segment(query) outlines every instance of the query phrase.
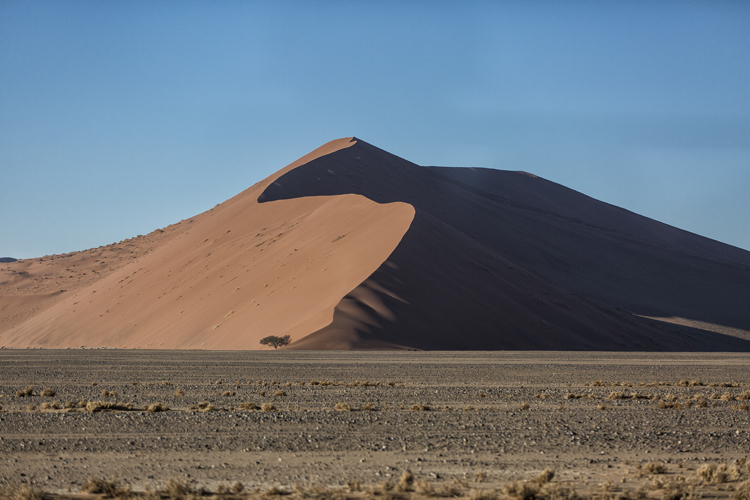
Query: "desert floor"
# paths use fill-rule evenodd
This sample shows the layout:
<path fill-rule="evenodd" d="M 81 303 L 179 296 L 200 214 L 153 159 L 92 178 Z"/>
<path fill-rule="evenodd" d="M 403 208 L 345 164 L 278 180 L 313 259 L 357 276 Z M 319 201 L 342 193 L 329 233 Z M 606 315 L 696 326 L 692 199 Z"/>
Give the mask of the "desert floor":
<path fill-rule="evenodd" d="M 247 491 L 264 491 L 275 485 L 290 491 L 298 484 L 307 489 L 318 482 L 347 492 L 347 482 L 360 481 L 364 492 L 387 488 L 383 481 L 397 482 L 405 471 L 411 471 L 422 494 L 429 497 L 428 480 L 439 491 L 480 498 L 476 490 L 501 492 L 510 482 L 537 477 L 546 467 L 556 470 L 553 484 L 572 487 L 585 496 L 641 491 L 651 498 L 666 498 L 671 490 L 686 489 L 706 498 L 732 498 L 750 473 L 742 458 L 750 453 L 750 354 L 539 352 L 398 352 L 46 350 L 0 350 L 0 488 L 25 483 L 49 492 L 78 492 L 89 478 L 116 479 L 138 491 L 162 488 L 169 479 L 213 492 L 240 481 Z M 717 482 L 701 480 L 696 471 L 705 464 L 728 465 L 728 473 Z M 116 403 L 118 411 L 87 411 L 81 401 L 98 410 L 96 402 Z M 159 402 L 170 410 L 152 413 L 143 409 Z M 249 409 L 271 404 L 276 411 Z M 45 388 L 53 389 L 55 396 L 41 396 Z"/>

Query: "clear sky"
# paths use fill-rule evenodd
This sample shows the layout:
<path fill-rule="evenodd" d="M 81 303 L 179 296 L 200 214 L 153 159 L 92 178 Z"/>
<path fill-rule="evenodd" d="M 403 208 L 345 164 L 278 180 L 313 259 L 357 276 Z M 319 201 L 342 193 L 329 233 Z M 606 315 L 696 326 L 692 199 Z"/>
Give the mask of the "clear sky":
<path fill-rule="evenodd" d="M 0 256 L 26 258 L 99 246 L 149 232 L 211 208 L 329 140 L 352 135 L 422 165 L 475 166 L 528 171 L 631 211 L 750 250 L 750 2 L 630 1 L 553 2 L 359 1 L 5 1 L 0 2 Z"/>

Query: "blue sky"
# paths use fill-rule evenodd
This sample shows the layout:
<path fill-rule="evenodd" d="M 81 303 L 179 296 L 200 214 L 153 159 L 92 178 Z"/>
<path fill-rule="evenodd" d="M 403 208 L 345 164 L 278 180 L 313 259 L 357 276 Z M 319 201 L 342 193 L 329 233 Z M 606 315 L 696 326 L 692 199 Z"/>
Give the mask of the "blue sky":
<path fill-rule="evenodd" d="M 475 166 L 529 171 L 615 205 L 750 250 L 750 2 L 655 2 L 621 1 L 563 2 L 474 2 L 400 1 L 396 2 L 20 1 L 0 1 L 0 256 L 23 258 L 90 248 L 145 233 L 207 210 L 331 139 L 352 135 L 422 165 Z"/>

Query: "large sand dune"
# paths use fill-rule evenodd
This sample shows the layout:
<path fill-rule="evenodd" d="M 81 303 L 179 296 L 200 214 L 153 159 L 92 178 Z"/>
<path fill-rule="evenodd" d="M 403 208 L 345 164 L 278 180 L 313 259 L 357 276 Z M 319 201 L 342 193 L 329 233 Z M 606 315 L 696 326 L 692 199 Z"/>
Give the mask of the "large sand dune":
<path fill-rule="evenodd" d="M 89 251 L 4 264 L 0 268 L 0 345 L 15 347 L 87 347 L 254 349 L 265 335 L 291 335 L 296 349 L 467 349 L 750 350 L 750 252 L 695 235 L 596 200 L 530 174 L 482 169 L 421 167 L 358 140 L 349 138 L 332 141 L 212 210 L 149 235 Z"/>

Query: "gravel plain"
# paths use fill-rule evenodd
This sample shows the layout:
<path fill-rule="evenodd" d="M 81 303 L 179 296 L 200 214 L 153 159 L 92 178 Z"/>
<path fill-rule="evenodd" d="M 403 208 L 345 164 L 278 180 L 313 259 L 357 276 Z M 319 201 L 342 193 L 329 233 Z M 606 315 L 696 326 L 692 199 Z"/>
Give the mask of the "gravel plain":
<path fill-rule="evenodd" d="M 583 495 L 646 489 L 650 498 L 667 498 L 666 490 L 652 484 L 685 477 L 695 496 L 732 499 L 741 482 L 750 478 L 743 464 L 742 477 L 716 484 L 697 481 L 696 469 L 705 464 L 738 464 L 750 451 L 750 354 L 539 352 L 389 352 L 53 350 L 4 350 L 0 351 L 0 486 L 25 484 L 54 493 L 77 492 L 89 478 L 116 479 L 138 491 L 160 488 L 170 479 L 211 490 L 240 481 L 248 491 L 320 484 L 343 488 L 353 480 L 367 486 L 396 480 L 409 469 L 417 481 L 460 484 L 463 489 L 500 490 L 511 481 L 532 478 L 548 467 L 556 470 L 555 481 L 572 484 Z M 644 474 L 652 462 L 663 466 L 665 474 Z M 169 411 L 144 411 L 158 403 Z M 103 411 L 98 401 L 120 409 Z M 55 396 L 41 396 L 47 387 Z"/>

